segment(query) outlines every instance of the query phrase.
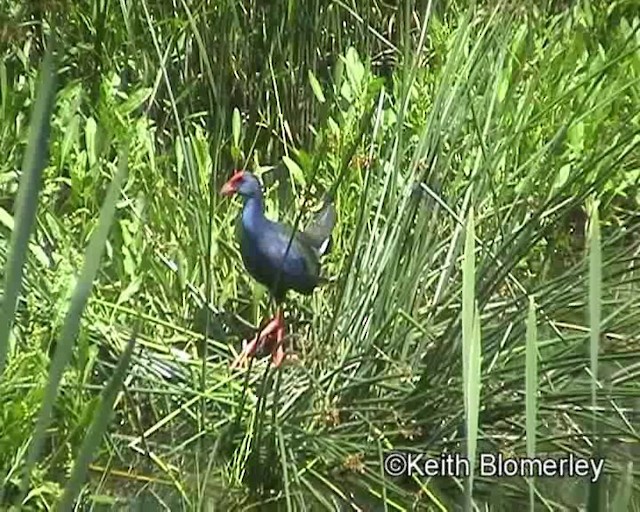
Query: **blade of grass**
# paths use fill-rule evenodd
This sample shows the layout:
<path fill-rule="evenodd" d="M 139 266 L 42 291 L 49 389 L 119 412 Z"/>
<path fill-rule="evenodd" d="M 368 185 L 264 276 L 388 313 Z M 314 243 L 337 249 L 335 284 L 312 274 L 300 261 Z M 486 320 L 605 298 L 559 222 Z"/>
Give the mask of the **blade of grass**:
<path fill-rule="evenodd" d="M 112 376 L 100 399 L 98 408 L 94 415 L 74 464 L 62 498 L 56 506 L 55 510 L 61 512 L 71 510 L 85 480 L 93 456 L 111 419 L 114 404 L 117 395 L 122 387 L 131 358 L 137 335 L 135 332 L 129 340 Z"/>
<path fill-rule="evenodd" d="M 529 297 L 529 311 L 526 328 L 526 370 L 525 375 L 526 411 L 526 434 L 527 456 L 530 460 L 535 457 L 536 445 L 536 432 L 537 394 L 538 375 L 537 366 L 537 334 L 536 305 L 533 297 Z M 529 478 L 529 496 L 530 510 L 533 512 L 535 508 L 534 493 L 534 477 Z"/>
<path fill-rule="evenodd" d="M 589 312 L 590 334 L 590 368 L 592 377 L 591 382 L 591 399 L 594 415 L 594 433 L 595 431 L 597 393 L 598 365 L 599 346 L 601 315 L 602 259 L 600 237 L 599 215 L 598 210 L 598 204 L 596 201 L 593 206 L 591 222 L 590 221 L 589 251 Z"/>
<path fill-rule="evenodd" d="M 277 437 L 278 447 L 280 454 L 280 463 L 282 468 L 283 474 L 283 479 L 284 487 L 283 491 L 285 495 L 286 503 L 286 507 L 287 511 L 294 510 L 292 506 L 290 485 L 289 482 L 286 453 L 286 446 L 282 432 L 281 428 L 277 428 Z"/>
<path fill-rule="evenodd" d="M 56 79 L 53 52 L 53 43 L 49 43 L 40 71 L 40 80 L 37 90 L 37 95 L 29 129 L 29 139 L 24 157 L 16 204 L 15 227 L 11 234 L 8 258 L 4 274 L 4 290 L 0 312 L 0 377 L 3 373 L 8 352 L 10 335 L 15 317 L 15 311 L 21 287 L 24 265 L 29 242 L 36 216 L 42 173 L 47 161 L 50 120 L 54 102 L 56 87 Z"/>
<path fill-rule="evenodd" d="M 629 510 L 629 505 L 631 500 L 631 496 L 633 488 L 633 461 L 628 461 L 622 472 L 621 478 L 617 489 L 615 495 L 611 510 L 616 511 Z"/>
<path fill-rule="evenodd" d="M 73 344 L 79 329 L 81 317 L 90 293 L 98 268 L 107 237 L 114 218 L 117 200 L 123 183 L 127 173 L 127 147 L 120 153 L 118 170 L 109 188 L 101 210 L 97 226 L 91 237 L 85 253 L 84 264 L 79 278 L 72 295 L 69 308 L 64 321 L 61 334 L 53 358 L 42 404 L 35 428 L 34 434 L 29 447 L 23 479 L 21 483 L 20 500 L 21 502 L 28 488 L 31 471 L 38 459 L 43 444 L 57 392 L 64 370 L 72 355 Z"/>
<path fill-rule="evenodd" d="M 466 419 L 467 452 L 470 468 L 470 472 L 465 492 L 465 509 L 469 511 L 472 507 L 472 494 L 478 431 L 479 404 L 480 390 L 480 357 L 480 323 L 475 296 L 475 249 L 474 216 L 473 207 L 471 207 L 468 214 L 462 271 L 462 325 L 463 369 L 463 382 Z"/>
<path fill-rule="evenodd" d="M 590 351 L 591 397 L 593 428 L 592 432 L 593 440 L 592 456 L 595 458 L 601 455 L 602 447 L 600 433 L 599 417 L 597 407 L 598 366 L 601 317 L 602 282 L 602 251 L 600 237 L 599 214 L 599 204 L 597 200 L 592 205 L 592 212 L 589 224 L 589 295 L 588 299 L 590 334 Z M 598 480 L 589 484 L 588 510 L 600 510 L 604 478 Z"/>

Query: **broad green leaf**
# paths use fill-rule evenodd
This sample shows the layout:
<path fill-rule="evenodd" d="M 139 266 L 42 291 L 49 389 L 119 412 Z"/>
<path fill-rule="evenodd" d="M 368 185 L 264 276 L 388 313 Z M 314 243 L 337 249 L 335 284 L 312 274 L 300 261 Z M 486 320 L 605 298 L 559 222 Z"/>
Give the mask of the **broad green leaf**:
<path fill-rule="evenodd" d="M 89 164 L 92 168 L 96 164 L 98 156 L 96 142 L 97 126 L 96 122 L 93 117 L 89 117 L 86 121 L 84 130 L 85 134 L 85 138 L 86 150 L 88 158 Z"/>
<path fill-rule="evenodd" d="M 241 128 L 242 124 L 241 117 L 239 109 L 236 106 L 233 110 L 232 119 L 232 127 L 233 143 L 235 147 L 239 147 L 240 141 Z"/>
<path fill-rule="evenodd" d="M 320 103 L 324 104 L 327 101 L 323 93 L 322 88 L 320 84 L 315 76 L 311 70 L 308 71 L 308 76 L 311 87 L 314 94 Z"/>
<path fill-rule="evenodd" d="M 350 77 L 353 81 L 354 85 L 359 86 L 364 76 L 365 70 L 364 66 L 360 59 L 357 51 L 354 47 L 350 47 L 346 52 L 345 63 L 347 72 Z"/>
<path fill-rule="evenodd" d="M 306 186 L 306 181 L 304 173 L 297 163 L 287 156 L 283 156 L 283 161 L 290 173 L 294 181 L 294 182 L 302 186 Z"/>
<path fill-rule="evenodd" d="M 126 116 L 130 115 L 140 107 L 144 103 L 148 100 L 152 92 L 152 88 L 142 88 L 137 90 L 127 98 L 127 100 L 120 105 L 118 109 L 121 115 Z"/>
<path fill-rule="evenodd" d="M 553 185 L 553 189 L 556 190 L 561 189 L 566 183 L 569 177 L 571 169 L 571 164 L 564 164 L 559 170 L 557 174 Z"/>
<path fill-rule="evenodd" d="M 573 124 L 569 127 L 567 135 L 569 144 L 574 152 L 579 153 L 583 152 L 584 146 L 584 122 L 578 122 Z"/>

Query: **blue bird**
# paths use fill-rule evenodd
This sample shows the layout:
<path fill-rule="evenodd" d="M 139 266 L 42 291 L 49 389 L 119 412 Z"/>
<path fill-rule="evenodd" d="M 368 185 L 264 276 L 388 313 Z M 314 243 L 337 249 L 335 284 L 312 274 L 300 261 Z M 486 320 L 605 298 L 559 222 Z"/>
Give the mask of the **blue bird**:
<path fill-rule="evenodd" d="M 239 194 L 243 200 L 243 209 L 239 219 L 237 234 L 243 263 L 249 274 L 257 281 L 266 287 L 275 301 L 277 310 L 276 314 L 243 350 L 232 366 L 238 366 L 266 346 L 270 351 L 273 364 L 277 367 L 281 365 L 285 357 L 283 342 L 285 331 L 285 325 L 282 305 L 289 289 L 308 296 L 321 283 L 327 280 L 320 275 L 320 259 L 329 249 L 332 231 L 336 220 L 335 208 L 330 197 L 325 198 L 325 203 L 311 224 L 303 232 L 294 232 L 291 227 L 271 220 L 265 217 L 262 187 L 256 176 L 249 172 L 240 170 L 236 172 L 222 187 L 221 194 L 228 196 Z"/>

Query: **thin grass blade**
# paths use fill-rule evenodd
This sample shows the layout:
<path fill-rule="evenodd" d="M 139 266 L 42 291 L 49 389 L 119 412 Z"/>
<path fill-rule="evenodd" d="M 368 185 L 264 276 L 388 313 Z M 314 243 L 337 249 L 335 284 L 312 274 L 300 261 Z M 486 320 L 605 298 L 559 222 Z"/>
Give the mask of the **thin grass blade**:
<path fill-rule="evenodd" d="M 473 207 L 471 207 L 468 215 L 462 270 L 462 331 L 463 363 L 463 379 L 466 419 L 467 455 L 470 467 L 470 475 L 467 483 L 465 504 L 466 510 L 471 510 L 472 504 L 472 494 L 478 432 L 481 358 L 480 331 L 480 324 L 479 315 L 475 298 L 475 236 Z"/>
<path fill-rule="evenodd" d="M 72 295 L 69 308 L 64 321 L 61 334 L 52 360 L 49 377 L 34 434 L 29 447 L 23 480 L 21 486 L 21 492 L 25 493 L 28 487 L 31 470 L 36 463 L 43 445 L 53 406 L 64 370 L 72 355 L 73 344 L 80 326 L 81 317 L 91 291 L 99 266 L 102 253 L 114 218 L 117 200 L 123 183 L 127 173 L 127 149 L 120 153 L 118 170 L 114 179 L 111 183 L 101 210 L 97 226 L 91 237 L 85 254 L 84 263 L 81 273 Z"/>
<path fill-rule="evenodd" d="M 633 462 L 629 461 L 624 468 L 622 473 L 620 482 L 616 491 L 611 510 L 618 511 L 629 510 L 633 487 Z"/>
<path fill-rule="evenodd" d="M 602 252 L 600 236 L 599 213 L 599 206 L 598 201 L 594 201 L 589 226 L 589 296 L 588 300 L 589 306 L 590 348 L 591 398 L 593 425 L 593 451 L 592 455 L 595 459 L 600 456 L 599 452 L 602 448 L 598 413 L 597 408 L 598 367 L 600 337 L 602 286 Z M 588 510 L 600 510 L 601 506 L 603 485 L 603 478 L 589 484 Z"/>
<path fill-rule="evenodd" d="M 590 223 L 589 250 L 589 313 L 590 335 L 590 368 L 592 376 L 591 385 L 591 398 L 594 415 L 594 432 L 595 430 L 595 420 L 596 416 L 595 412 L 597 397 L 598 361 L 600 334 L 601 312 L 602 282 L 602 260 L 598 206 L 597 202 L 593 205 L 592 216 Z"/>
<path fill-rule="evenodd" d="M 73 509 L 74 503 L 78 496 L 85 481 L 89 466 L 111 419 L 114 403 L 119 392 L 122 387 L 130 362 L 135 343 L 136 335 L 130 338 L 111 378 L 100 399 L 99 405 L 94 415 L 74 464 L 62 497 L 55 510 L 62 512 Z"/>
<path fill-rule="evenodd" d="M 537 386 L 538 382 L 537 359 L 537 328 L 536 307 L 534 297 L 529 297 L 529 309 L 526 328 L 526 360 L 525 383 L 526 405 L 526 434 L 527 456 L 530 460 L 535 457 L 536 449 L 536 426 L 537 404 Z M 534 493 L 534 477 L 529 478 L 529 502 L 531 511 L 535 510 Z"/>
<path fill-rule="evenodd" d="M 22 172 L 16 202 L 15 226 L 11 234 L 7 264 L 4 270 L 4 290 L 0 312 L 0 377 L 4 369 L 9 348 L 9 340 L 15 316 L 15 310 L 20 292 L 24 266 L 29 242 L 36 216 L 42 173 L 48 159 L 48 143 L 50 128 L 50 122 L 56 90 L 56 78 L 52 44 L 50 44 L 44 57 L 40 72 L 40 80 L 30 125 L 28 142 L 23 161 Z"/>

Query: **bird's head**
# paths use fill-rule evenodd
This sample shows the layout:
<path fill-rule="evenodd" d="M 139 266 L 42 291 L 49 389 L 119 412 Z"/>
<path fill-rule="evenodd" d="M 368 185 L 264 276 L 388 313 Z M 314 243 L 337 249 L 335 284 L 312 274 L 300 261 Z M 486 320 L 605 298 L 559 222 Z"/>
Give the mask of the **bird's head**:
<path fill-rule="evenodd" d="M 249 172 L 240 170 L 235 172 L 232 176 L 223 186 L 221 190 L 221 195 L 229 196 L 237 193 L 244 197 L 256 197 L 260 195 L 261 191 L 261 186 L 257 178 Z"/>

